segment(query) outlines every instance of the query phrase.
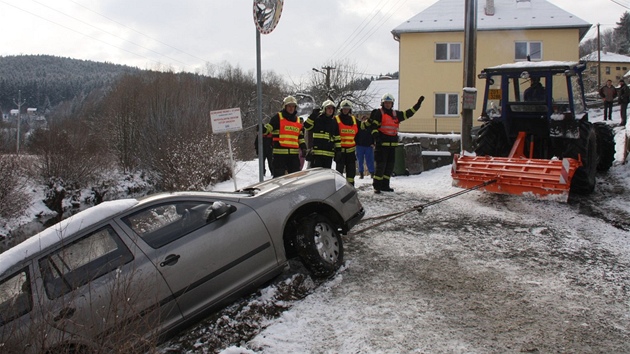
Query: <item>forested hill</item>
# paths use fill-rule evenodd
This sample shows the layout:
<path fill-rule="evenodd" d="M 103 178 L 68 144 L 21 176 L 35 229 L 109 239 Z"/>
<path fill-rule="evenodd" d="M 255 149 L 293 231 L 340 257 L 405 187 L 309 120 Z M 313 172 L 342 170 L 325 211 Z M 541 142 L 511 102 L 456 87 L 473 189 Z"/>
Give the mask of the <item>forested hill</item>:
<path fill-rule="evenodd" d="M 22 100 L 26 101 L 25 106 L 37 108 L 41 113 L 63 101 L 71 100 L 75 97 L 88 94 L 95 89 L 111 85 L 117 78 L 126 73 L 136 73 L 142 71 L 137 68 L 121 65 L 44 55 L 22 55 L 18 56 L 0 56 L 0 109 L 5 112 L 16 107 L 15 103 L 20 89 Z"/>

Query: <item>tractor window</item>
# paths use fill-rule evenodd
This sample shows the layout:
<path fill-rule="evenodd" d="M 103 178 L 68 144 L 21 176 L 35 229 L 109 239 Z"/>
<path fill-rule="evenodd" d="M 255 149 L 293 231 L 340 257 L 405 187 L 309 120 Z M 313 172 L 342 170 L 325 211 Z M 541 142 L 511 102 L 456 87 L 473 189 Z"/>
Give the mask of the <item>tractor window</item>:
<path fill-rule="evenodd" d="M 565 75 L 554 75 L 553 78 L 553 89 L 552 93 L 553 103 L 553 109 L 554 113 L 563 113 L 570 112 L 569 97 L 567 85 L 567 79 Z"/>
<path fill-rule="evenodd" d="M 572 76 L 571 79 L 571 85 L 572 87 L 574 104 L 575 114 L 580 114 L 585 112 L 586 110 L 586 105 L 584 101 L 583 102 L 583 97 L 580 90 L 579 79 L 577 76 Z"/>
<path fill-rule="evenodd" d="M 487 102 L 486 104 L 485 111 L 486 115 L 490 118 L 497 118 L 501 116 L 501 100 L 502 96 L 501 83 L 501 77 L 487 77 L 488 83 L 488 89 L 489 89 Z"/>

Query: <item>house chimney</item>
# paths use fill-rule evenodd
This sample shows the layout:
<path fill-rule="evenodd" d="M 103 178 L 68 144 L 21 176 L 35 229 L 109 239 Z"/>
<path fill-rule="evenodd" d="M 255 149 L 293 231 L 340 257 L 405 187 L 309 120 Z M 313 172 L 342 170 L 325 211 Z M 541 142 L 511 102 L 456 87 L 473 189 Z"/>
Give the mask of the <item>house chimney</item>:
<path fill-rule="evenodd" d="M 493 16 L 495 13 L 494 0 L 486 0 L 485 13 L 488 16 Z"/>
<path fill-rule="evenodd" d="M 532 7 L 531 0 L 516 0 L 516 6 L 518 9 L 523 8 L 530 8 Z"/>

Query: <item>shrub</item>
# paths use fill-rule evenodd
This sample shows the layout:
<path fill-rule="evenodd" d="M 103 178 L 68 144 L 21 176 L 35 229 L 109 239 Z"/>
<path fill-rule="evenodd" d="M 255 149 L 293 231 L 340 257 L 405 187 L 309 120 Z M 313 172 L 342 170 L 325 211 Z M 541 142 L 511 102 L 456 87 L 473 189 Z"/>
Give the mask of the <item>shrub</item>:
<path fill-rule="evenodd" d="M 0 217 L 5 218 L 13 218 L 22 215 L 29 206 L 30 201 L 29 197 L 25 192 L 27 180 L 25 171 L 20 162 L 29 158 L 27 157 L 22 158 L 12 155 L 0 155 Z"/>

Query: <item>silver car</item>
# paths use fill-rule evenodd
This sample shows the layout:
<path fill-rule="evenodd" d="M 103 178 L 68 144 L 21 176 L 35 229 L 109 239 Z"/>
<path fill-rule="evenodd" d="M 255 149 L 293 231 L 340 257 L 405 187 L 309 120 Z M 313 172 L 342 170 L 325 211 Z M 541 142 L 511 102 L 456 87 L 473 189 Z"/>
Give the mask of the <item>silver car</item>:
<path fill-rule="evenodd" d="M 131 352 L 144 345 L 153 345 L 185 324 L 195 321 L 239 297 L 256 289 L 284 270 L 290 258 L 298 257 L 316 277 L 328 277 L 344 262 L 341 235 L 347 232 L 365 215 L 356 191 L 338 172 L 328 169 L 310 169 L 253 185 L 236 192 L 185 192 L 158 194 L 138 200 L 129 199 L 106 202 L 79 213 L 13 247 L 0 255 L 0 353 Z"/>

